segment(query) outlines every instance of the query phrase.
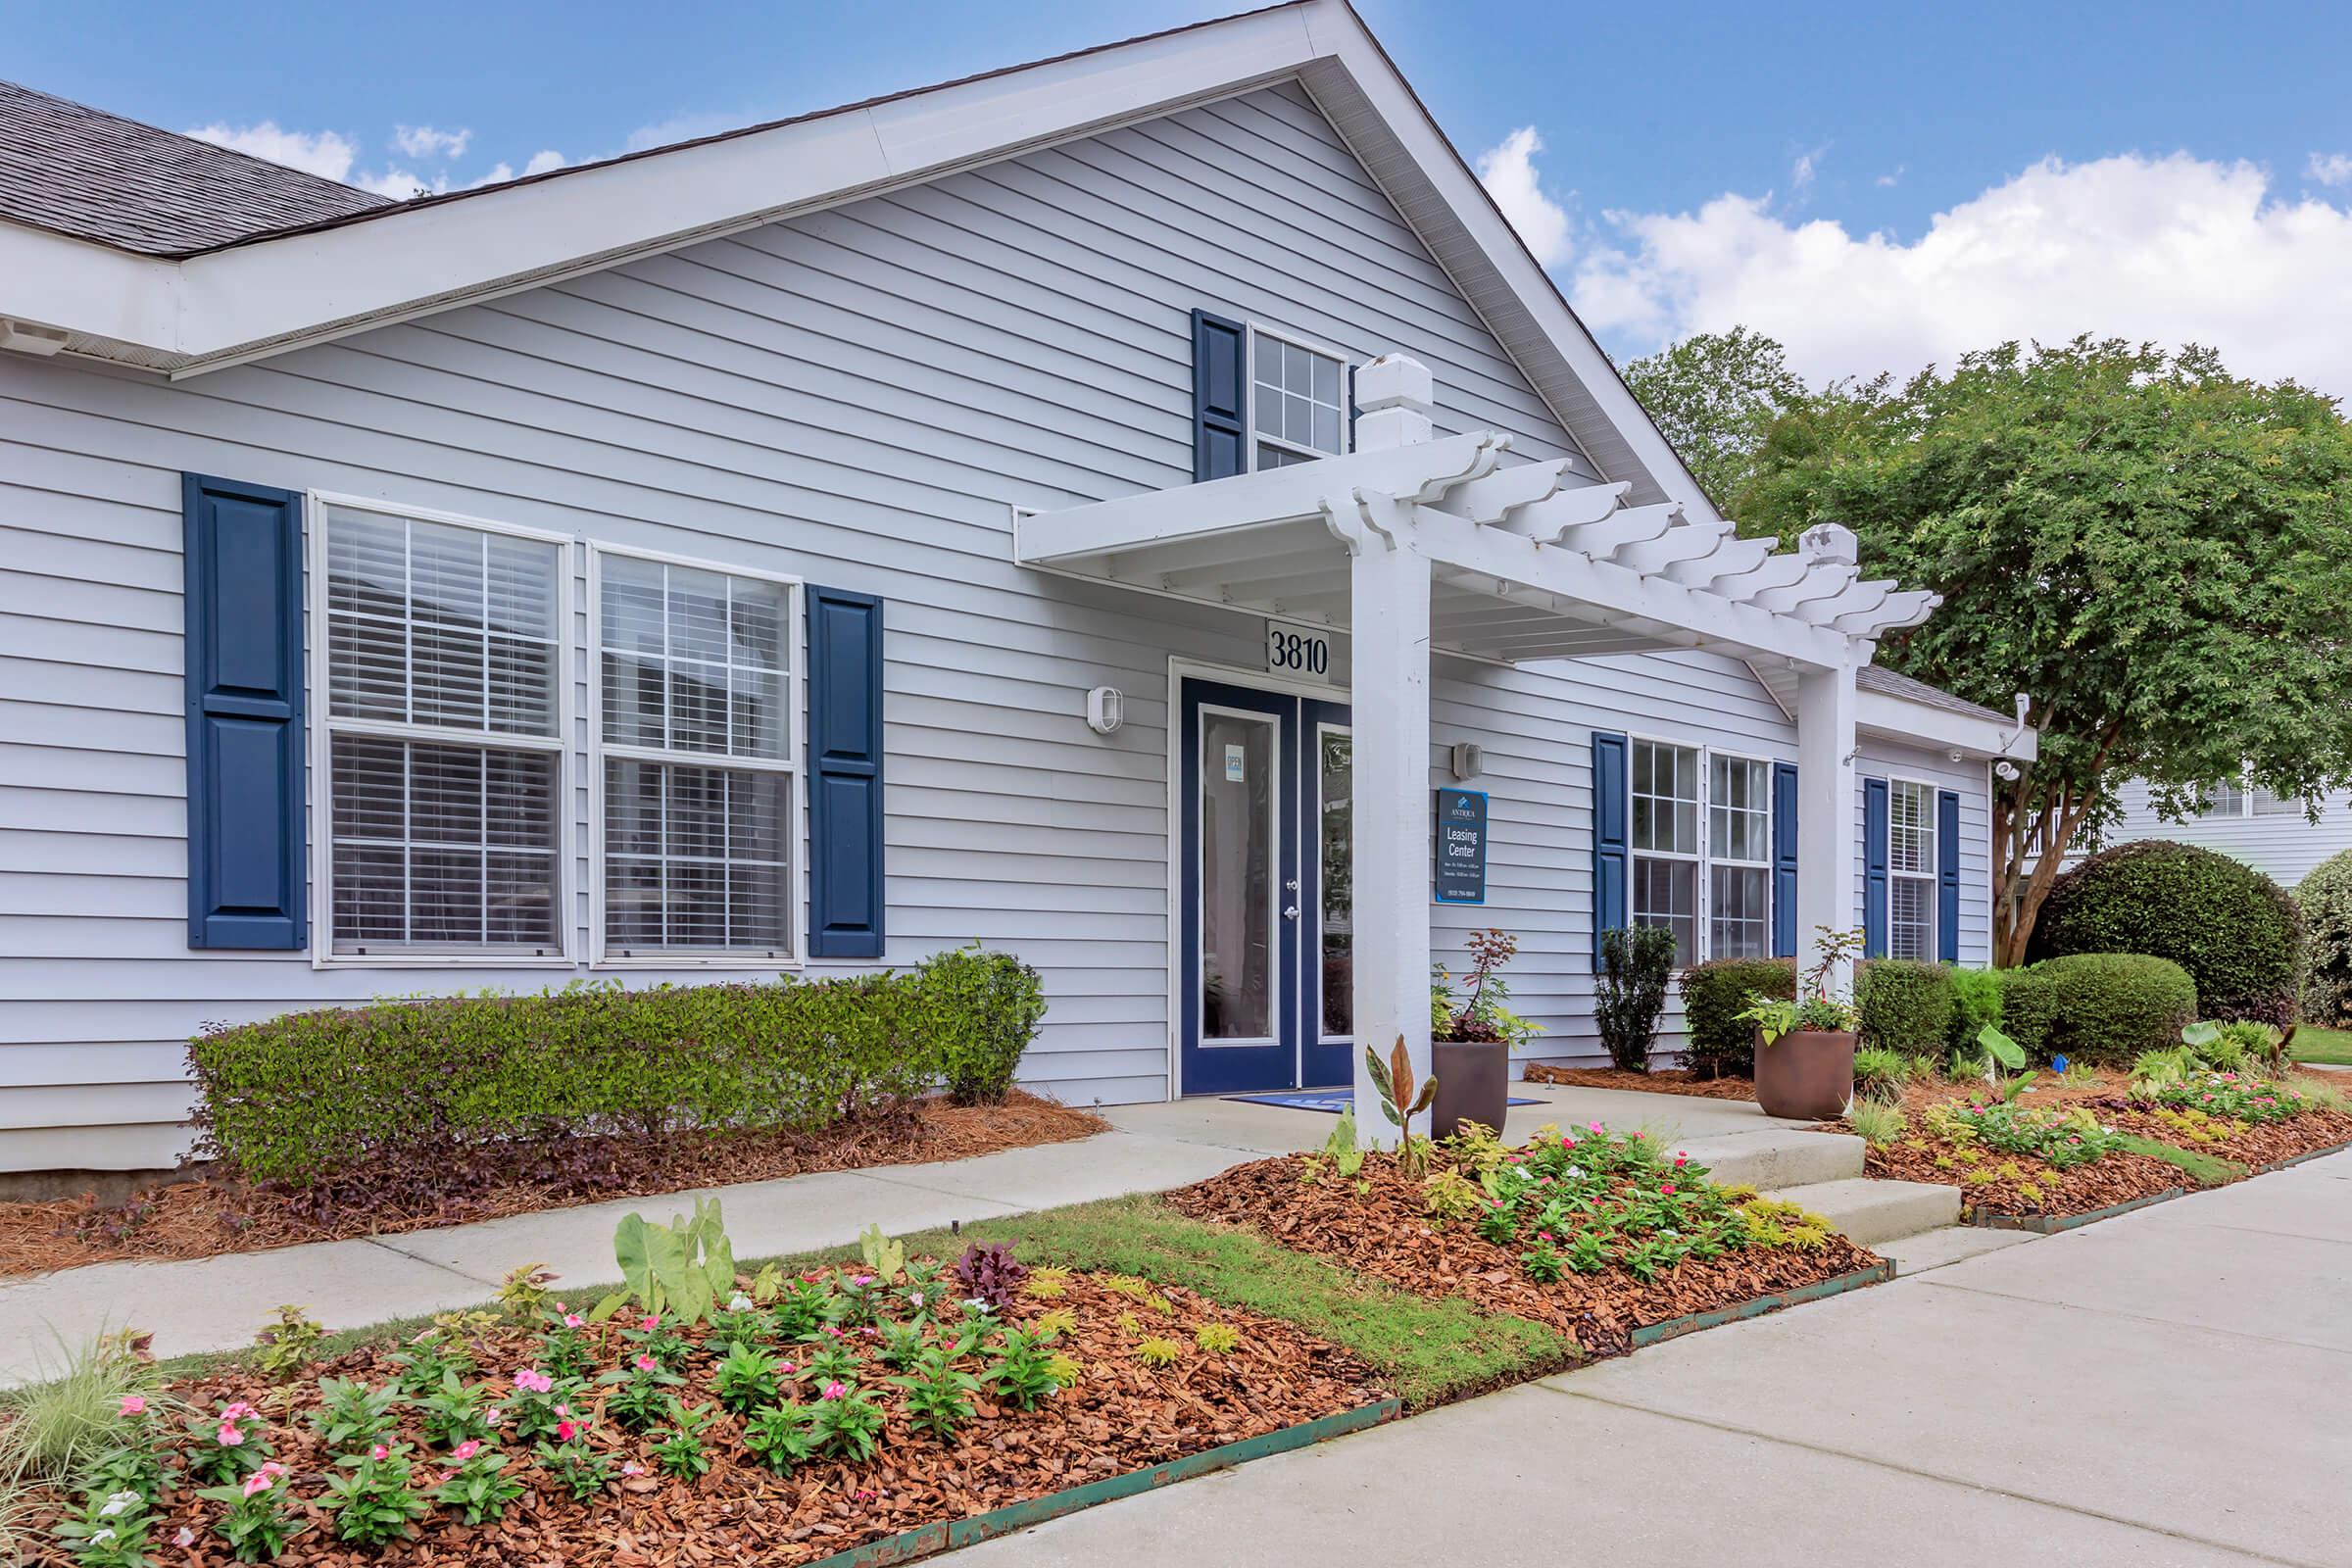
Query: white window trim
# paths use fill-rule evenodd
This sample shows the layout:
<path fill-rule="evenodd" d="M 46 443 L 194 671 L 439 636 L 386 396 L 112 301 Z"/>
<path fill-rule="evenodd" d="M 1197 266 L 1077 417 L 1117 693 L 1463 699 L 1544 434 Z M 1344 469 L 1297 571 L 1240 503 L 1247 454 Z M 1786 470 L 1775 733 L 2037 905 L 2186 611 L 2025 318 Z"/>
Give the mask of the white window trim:
<path fill-rule="evenodd" d="M 306 619 L 307 828 L 309 832 L 311 957 L 315 968 L 441 969 L 466 968 L 565 969 L 576 967 L 575 857 L 572 845 L 575 734 L 572 626 L 580 546 L 573 536 L 379 498 L 314 489 L 306 494 L 305 529 Z M 466 744 L 462 732 L 408 723 L 330 719 L 326 512 L 331 507 L 344 507 L 558 545 L 557 732 L 555 738 L 503 735 L 488 737 L 485 744 L 554 752 L 558 758 L 557 952 L 546 955 L 506 954 L 459 949 L 345 955 L 333 952 L 331 737 L 336 731 L 449 744 Z"/>
<path fill-rule="evenodd" d="M 594 969 L 746 969 L 799 972 L 807 967 L 808 844 L 806 822 L 808 789 L 805 604 L 805 579 L 800 576 L 652 550 L 594 542 L 587 545 L 587 751 L 588 755 L 589 966 Z M 788 835 L 792 856 L 788 956 L 681 951 L 618 957 L 608 954 L 606 914 L 606 757 L 791 774 Z M 603 736 L 602 560 L 609 555 L 772 583 L 788 587 L 787 702 L 791 739 L 788 762 L 607 744 Z"/>
<path fill-rule="evenodd" d="M 1633 921 L 1632 861 L 1642 858 L 1694 862 L 1698 865 L 1692 956 L 1676 973 L 1712 958 L 1712 867 L 1718 862 L 1708 850 L 1710 828 L 1712 761 L 1715 757 L 1766 765 L 1768 789 L 1774 768 L 1782 760 L 1769 755 L 1717 748 L 1690 739 L 1629 730 L 1625 775 L 1628 841 L 1627 920 Z M 1638 850 L 1631 844 L 1632 758 L 1634 745 L 1646 743 L 1698 753 L 1698 853 L 1691 855 Z M 1767 794 L 1767 855 L 1762 860 L 1722 859 L 1726 866 L 1772 869 L 1774 863 L 1770 853 L 1771 804 Z M 1767 950 L 1771 946 L 1768 915 Z"/>
<path fill-rule="evenodd" d="M 1244 429 L 1248 444 L 1246 471 L 1258 472 L 1258 453 L 1261 443 L 1312 461 L 1352 452 L 1353 421 L 1350 416 L 1352 373 L 1356 364 L 1344 351 L 1298 333 L 1251 319 L 1246 322 Z M 1295 346 L 1314 355 L 1337 361 L 1341 368 L 1340 405 L 1340 449 L 1337 455 L 1258 432 L 1256 421 L 1257 345 L 1260 337 Z"/>
<path fill-rule="evenodd" d="M 1940 902 L 1941 858 L 1940 797 L 1945 787 L 1937 782 L 1916 777 L 1888 774 L 1886 781 L 1888 787 L 1887 841 L 1883 850 L 1888 883 L 1886 933 L 1887 956 L 1892 957 L 1894 919 L 1892 891 L 1895 880 L 1922 881 L 1928 885 L 1926 956 L 1908 961 L 1938 962 L 1935 955 L 1940 951 Z M 1927 804 L 1923 822 L 1931 853 L 1929 869 L 1924 872 L 1897 871 L 1892 862 L 1893 792 L 1904 785 L 1925 791 Z"/>

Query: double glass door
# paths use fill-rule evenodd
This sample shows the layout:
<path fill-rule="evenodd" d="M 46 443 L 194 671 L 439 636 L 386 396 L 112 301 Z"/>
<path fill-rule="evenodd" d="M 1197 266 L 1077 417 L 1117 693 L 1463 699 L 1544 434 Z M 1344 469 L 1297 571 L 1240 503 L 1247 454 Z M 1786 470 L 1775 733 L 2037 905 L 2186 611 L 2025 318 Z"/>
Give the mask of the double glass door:
<path fill-rule="evenodd" d="M 1190 677 L 1181 683 L 1179 708 L 1180 1039 L 1182 1085 L 1185 1093 L 1228 1093 L 1340 1085 L 1351 1081 L 1352 995 L 1351 751 L 1348 710 L 1341 704 Z"/>

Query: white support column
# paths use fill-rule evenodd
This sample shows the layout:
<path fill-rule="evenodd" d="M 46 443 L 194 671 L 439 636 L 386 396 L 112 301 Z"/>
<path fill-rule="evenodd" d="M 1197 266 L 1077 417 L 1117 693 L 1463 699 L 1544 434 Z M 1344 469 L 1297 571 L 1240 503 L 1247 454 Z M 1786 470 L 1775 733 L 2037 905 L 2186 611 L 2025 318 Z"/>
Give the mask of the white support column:
<path fill-rule="evenodd" d="M 1379 1147 L 1394 1147 L 1398 1131 L 1387 1121 L 1362 1055 L 1368 1046 L 1386 1062 L 1398 1036 L 1403 1036 L 1417 1083 L 1430 1072 L 1431 821 L 1429 681 L 1431 571 L 1401 507 L 1392 514 L 1400 524 L 1390 538 L 1369 530 L 1351 559 L 1353 944 L 1354 1106 L 1359 1139 Z"/>
<path fill-rule="evenodd" d="M 1857 701 L 1851 664 L 1807 669 L 1799 674 L 1797 694 L 1797 961 L 1800 974 L 1820 962 L 1820 928 L 1845 932 L 1858 924 L 1855 904 L 1858 843 L 1855 765 Z M 1851 973 L 1832 974 L 1832 991 L 1843 995 Z"/>

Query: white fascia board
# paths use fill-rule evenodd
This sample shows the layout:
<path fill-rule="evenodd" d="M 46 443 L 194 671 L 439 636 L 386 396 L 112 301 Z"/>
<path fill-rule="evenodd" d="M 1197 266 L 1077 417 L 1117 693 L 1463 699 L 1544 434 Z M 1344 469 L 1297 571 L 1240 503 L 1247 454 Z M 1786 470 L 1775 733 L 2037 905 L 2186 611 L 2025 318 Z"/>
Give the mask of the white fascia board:
<path fill-rule="evenodd" d="M 1857 728 L 1888 739 L 1959 751 L 1970 757 L 2031 762 L 2037 755 L 2037 733 L 2029 727 L 2020 733 L 2013 722 L 1956 712 L 1940 706 L 1915 702 L 1887 693 L 1864 689 L 1857 691 Z"/>
<path fill-rule="evenodd" d="M 176 336 L 180 281 L 176 263 L 137 255 L 0 219 L 0 315 L 83 335 L 143 345 L 165 352 Z"/>
<path fill-rule="evenodd" d="M 1670 497 L 1684 502 L 1692 521 L 1715 521 L 1721 514 L 1622 380 L 1615 368 L 1512 229 L 1352 9 L 1341 0 L 1316 0 L 1301 12 L 1312 39 L 1312 55 L 1333 57 L 1371 102 L 1396 146 L 1437 192 L 1470 240 L 1489 261 L 1551 345 L 1564 358 L 1599 411 Z M 1489 322 L 1508 344 L 1507 326 Z"/>
<path fill-rule="evenodd" d="M 70 298 L 46 268 L 36 290 L 0 249 L 0 312 L 117 341 L 170 359 L 182 374 L 489 296 L 760 224 L 1250 88 L 1296 74 L 1311 46 L 1299 10 L 1251 15 L 740 135 L 172 262 L 79 247 L 131 265 Z"/>

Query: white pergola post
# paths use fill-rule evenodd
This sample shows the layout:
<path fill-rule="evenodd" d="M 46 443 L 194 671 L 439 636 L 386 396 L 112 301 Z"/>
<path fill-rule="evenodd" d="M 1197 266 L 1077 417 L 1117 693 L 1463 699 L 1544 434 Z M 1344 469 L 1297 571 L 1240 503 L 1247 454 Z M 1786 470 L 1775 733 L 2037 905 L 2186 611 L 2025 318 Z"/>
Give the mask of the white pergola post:
<path fill-rule="evenodd" d="M 1855 754 L 1857 703 L 1852 666 L 1803 669 L 1797 682 L 1797 961 L 1800 974 L 1820 962 L 1820 930 L 1847 931 L 1856 924 L 1855 882 L 1857 828 Z M 1842 995 L 1852 976 L 1841 972 L 1829 977 L 1834 992 Z"/>
<path fill-rule="evenodd" d="M 1387 1063 L 1398 1035 L 1404 1038 L 1416 1083 L 1427 1078 L 1431 1062 L 1429 1009 L 1431 832 L 1429 680 L 1431 570 L 1406 530 L 1396 541 L 1370 537 L 1351 561 L 1353 950 L 1354 1101 L 1358 1137 L 1377 1147 L 1395 1147 L 1399 1131 L 1386 1119 L 1362 1054 L 1368 1046 Z"/>

